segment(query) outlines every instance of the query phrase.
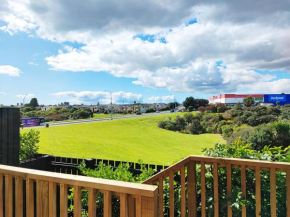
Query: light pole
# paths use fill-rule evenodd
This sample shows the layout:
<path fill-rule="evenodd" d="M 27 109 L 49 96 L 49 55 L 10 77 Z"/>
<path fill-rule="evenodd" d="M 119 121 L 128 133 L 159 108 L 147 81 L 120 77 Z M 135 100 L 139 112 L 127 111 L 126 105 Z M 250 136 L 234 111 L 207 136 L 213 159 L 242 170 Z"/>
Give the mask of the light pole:
<path fill-rule="evenodd" d="M 110 111 L 111 115 L 111 120 L 113 120 L 112 115 L 112 92 L 108 90 L 104 90 L 110 93 L 111 103 L 111 113 Z"/>
<path fill-rule="evenodd" d="M 22 116 L 24 119 L 25 107 L 25 99 L 27 95 L 24 95 L 23 98 L 23 112 Z"/>

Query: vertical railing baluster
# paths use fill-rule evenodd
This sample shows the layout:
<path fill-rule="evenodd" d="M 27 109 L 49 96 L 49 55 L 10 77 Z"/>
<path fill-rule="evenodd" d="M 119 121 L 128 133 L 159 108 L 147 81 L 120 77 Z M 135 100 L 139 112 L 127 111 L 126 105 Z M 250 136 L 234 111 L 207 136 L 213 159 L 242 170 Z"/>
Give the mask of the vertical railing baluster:
<path fill-rule="evenodd" d="M 141 196 L 137 196 L 136 199 L 136 217 L 142 217 L 142 197 Z"/>
<path fill-rule="evenodd" d="M 169 194 L 170 210 L 170 217 L 174 217 L 174 174 L 172 170 L 169 174 Z"/>
<path fill-rule="evenodd" d="M 36 199 L 36 204 L 37 210 L 36 208 L 37 213 L 37 217 L 48 217 L 49 215 L 48 202 L 49 204 L 49 183 L 46 181 L 37 180 L 36 183 L 37 183 L 36 190 L 36 195 L 37 201 Z"/>
<path fill-rule="evenodd" d="M 13 191 L 12 186 L 13 188 L 13 182 L 12 175 L 5 175 L 5 217 L 13 217 Z"/>
<path fill-rule="evenodd" d="M 205 162 L 201 162 L 201 213 L 202 217 L 206 217 L 206 187 L 205 170 Z"/>
<path fill-rule="evenodd" d="M 214 163 L 214 169 L 213 173 L 214 177 L 214 216 L 217 217 L 219 216 L 219 194 L 218 177 L 218 164 L 216 163 Z"/>
<path fill-rule="evenodd" d="M 67 217 L 68 215 L 68 186 L 65 184 L 60 184 L 60 216 L 63 217 Z"/>
<path fill-rule="evenodd" d="M 82 209 L 81 205 L 82 193 L 81 195 L 82 190 L 80 186 L 74 186 L 74 190 L 73 194 L 74 198 L 73 197 L 74 202 L 73 200 L 74 204 L 74 217 L 80 217 L 81 215 L 81 207 Z"/>
<path fill-rule="evenodd" d="M 158 207 L 159 212 L 158 210 L 159 214 L 159 217 L 163 217 L 164 216 L 163 209 L 163 177 L 160 177 L 159 180 L 159 190 L 158 188 L 159 192 L 159 202 L 158 206 L 159 208 Z"/>
<path fill-rule="evenodd" d="M 34 217 L 34 191 L 33 180 L 29 179 L 28 179 L 26 181 L 26 216 L 29 217 Z"/>
<path fill-rule="evenodd" d="M 190 161 L 187 165 L 187 177 L 188 195 L 188 217 L 196 217 L 197 212 L 197 208 L 196 189 L 196 164 L 194 161 Z"/>
<path fill-rule="evenodd" d="M 88 213 L 89 217 L 96 217 L 96 190 L 92 188 L 89 188 L 88 193 Z"/>
<path fill-rule="evenodd" d="M 232 196 L 232 166 L 229 162 L 227 165 L 227 198 L 228 196 L 227 201 L 228 199 L 227 204 L 227 209 L 228 217 L 232 217 L 232 210 L 231 206 Z"/>
<path fill-rule="evenodd" d="M 124 193 L 121 193 L 120 196 L 120 217 L 127 217 L 128 211 L 128 195 Z"/>
<path fill-rule="evenodd" d="M 19 217 L 23 217 L 23 179 L 20 177 L 15 177 L 15 216 Z"/>
<path fill-rule="evenodd" d="M 49 217 L 56 217 L 57 215 L 57 210 L 56 212 L 57 208 L 56 208 L 57 206 L 56 202 L 57 196 L 57 187 L 56 183 L 50 182 L 49 183 Z"/>
<path fill-rule="evenodd" d="M 185 217 L 186 215 L 186 201 L 185 186 L 185 167 L 183 164 L 180 169 L 181 175 L 181 217 Z"/>
<path fill-rule="evenodd" d="M 260 167 L 256 167 L 255 170 L 255 186 L 256 202 L 256 217 L 260 217 L 261 211 L 261 173 L 260 175 L 261 170 Z"/>
<path fill-rule="evenodd" d="M 135 217 L 135 200 L 132 195 L 129 195 L 128 198 L 128 217 Z"/>
<path fill-rule="evenodd" d="M 245 165 L 242 165 L 241 168 L 241 183 L 242 195 L 242 199 L 245 200 L 246 200 L 246 169 Z M 246 206 L 242 206 L 242 217 L 246 217 Z"/>
<path fill-rule="evenodd" d="M 270 185 L 271 193 L 270 197 L 271 209 L 271 217 L 275 217 L 277 216 L 276 211 L 276 172 L 275 168 L 271 168 L 270 171 Z"/>
<path fill-rule="evenodd" d="M 109 191 L 105 191 L 104 194 L 104 217 L 111 217 L 112 215 L 112 193 Z"/>

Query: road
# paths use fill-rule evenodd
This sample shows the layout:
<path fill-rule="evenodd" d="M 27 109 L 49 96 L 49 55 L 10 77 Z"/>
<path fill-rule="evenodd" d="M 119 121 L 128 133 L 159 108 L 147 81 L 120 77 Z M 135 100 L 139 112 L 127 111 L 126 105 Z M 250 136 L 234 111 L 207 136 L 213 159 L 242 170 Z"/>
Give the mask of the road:
<path fill-rule="evenodd" d="M 98 119 L 94 119 L 80 120 L 64 122 L 57 122 L 49 123 L 49 127 L 61 126 L 65 125 L 80 124 L 96 122 L 105 121 L 111 121 L 111 118 L 102 118 Z M 142 115 L 135 115 L 122 116 L 114 117 L 113 115 L 113 120 L 125 119 L 134 118 L 140 118 L 150 116 L 154 116 L 159 115 L 168 114 L 171 112 L 169 111 L 163 111 L 165 112 L 155 113 L 142 113 Z M 39 128 L 46 127 L 44 126 L 36 126 L 32 127 L 25 127 L 25 129 Z"/>

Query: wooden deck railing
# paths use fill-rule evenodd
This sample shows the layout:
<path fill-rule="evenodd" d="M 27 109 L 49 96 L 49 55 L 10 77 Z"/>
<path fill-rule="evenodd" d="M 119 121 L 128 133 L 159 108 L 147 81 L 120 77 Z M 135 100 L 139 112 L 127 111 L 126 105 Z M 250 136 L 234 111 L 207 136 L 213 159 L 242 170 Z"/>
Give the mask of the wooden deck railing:
<path fill-rule="evenodd" d="M 58 216 L 63 217 L 68 217 L 68 197 L 69 189 L 73 189 L 73 217 L 82 217 L 82 190 L 86 190 L 88 195 L 88 217 L 94 217 L 99 216 L 96 210 L 96 192 L 101 192 L 103 195 L 103 217 L 112 217 L 112 196 L 116 194 L 120 203 L 119 207 L 120 213 L 115 214 L 115 216 L 128 217 L 126 216 L 147 217 L 153 217 L 157 216 L 157 204 L 158 186 L 140 184 L 101 179 L 48 172 L 0 165 L 0 217 L 23 217 L 25 212 L 27 217 L 54 217 Z"/>
<path fill-rule="evenodd" d="M 226 216 L 230 217 L 235 216 L 262 216 L 261 211 L 262 204 L 265 199 L 261 197 L 261 188 L 265 190 L 265 186 L 261 186 L 261 174 L 268 173 L 267 182 L 269 182 L 269 211 L 266 216 L 276 217 L 277 216 L 290 217 L 290 163 L 283 163 L 229 158 L 219 158 L 196 156 L 190 156 L 159 173 L 145 181 L 144 184 L 154 184 L 159 186 L 158 213 L 158 217 L 168 216 L 173 217 L 180 213 L 181 217 L 204 216 Z M 248 198 L 254 200 L 251 213 L 247 212 L 247 204 L 242 205 L 240 209 L 236 209 L 239 213 L 234 214 L 231 202 L 234 199 L 232 193 L 233 187 L 238 187 L 235 185 L 240 185 L 241 194 L 242 200 L 247 200 L 247 192 L 253 190 L 254 198 Z M 281 191 L 279 195 L 283 194 L 286 195 L 282 205 L 284 204 L 284 209 L 279 210 L 279 216 L 277 212 L 277 191 L 278 187 Z M 207 206 L 209 202 L 206 197 L 208 191 L 212 192 L 213 206 L 211 212 Z M 276 185 L 276 175 L 281 175 L 285 181 L 282 187 Z M 223 200 L 223 204 L 219 201 L 222 193 L 227 196 Z M 246 175 L 250 173 L 252 174 L 253 179 Z M 233 176 L 238 177 L 238 181 L 233 179 Z M 176 206 L 175 200 L 180 200 Z M 248 189 L 250 184 L 252 184 L 252 188 Z M 209 186 L 207 180 L 211 180 Z M 176 191 L 178 185 L 180 191 Z M 220 213 L 223 208 L 223 215 Z M 220 188 L 225 185 L 225 189 Z M 220 180 L 225 183 L 219 183 Z M 222 180 L 221 176 L 225 177 Z M 263 181 L 265 182 L 265 175 Z"/>

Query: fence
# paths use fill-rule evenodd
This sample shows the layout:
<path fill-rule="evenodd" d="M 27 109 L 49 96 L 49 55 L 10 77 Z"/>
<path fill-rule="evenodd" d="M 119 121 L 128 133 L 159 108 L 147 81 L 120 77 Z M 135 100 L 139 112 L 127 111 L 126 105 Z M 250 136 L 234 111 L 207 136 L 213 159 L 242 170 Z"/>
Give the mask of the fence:
<path fill-rule="evenodd" d="M 0 108 L 0 164 L 15 166 L 19 166 L 19 150 L 20 144 L 19 137 L 20 117 L 18 108 Z"/>
<path fill-rule="evenodd" d="M 76 158 L 62 157 L 42 154 L 38 154 L 33 158 L 26 161 L 20 163 L 20 167 L 47 171 L 77 175 L 81 175 L 77 167 L 84 161 L 87 168 L 95 169 L 101 162 L 107 166 L 111 165 L 110 166 L 114 168 L 118 167 L 122 163 L 129 163 L 130 166 L 129 171 L 135 174 L 139 174 L 142 165 L 138 163 L 134 162 L 118 161 L 102 159 L 86 159 Z M 161 165 L 147 164 L 142 164 L 147 168 L 152 168 L 156 173 L 161 171 L 167 168 L 168 166 Z"/>
<path fill-rule="evenodd" d="M 142 183 L 149 184 L 156 184 L 159 188 L 159 217 L 168 216 L 175 216 L 179 211 L 182 217 L 189 216 L 187 217 L 198 216 L 226 216 L 230 217 L 235 216 L 269 216 L 274 217 L 278 216 L 285 217 L 290 217 L 290 163 L 274 162 L 240 159 L 207 157 L 199 156 L 190 156 L 150 178 Z M 233 212 L 232 202 L 240 200 L 239 207 Z M 234 194 L 234 188 L 238 190 L 238 194 Z M 277 185 L 277 177 L 281 177 Z M 180 200 L 180 203 L 175 203 L 176 200 Z M 179 188 L 180 192 L 174 191 Z M 266 174 L 262 178 L 261 174 Z M 251 193 L 251 197 L 246 196 Z M 248 204 L 247 200 L 252 201 Z M 276 201 L 279 197 L 279 203 Z M 174 181 L 178 178 L 177 182 Z"/>

